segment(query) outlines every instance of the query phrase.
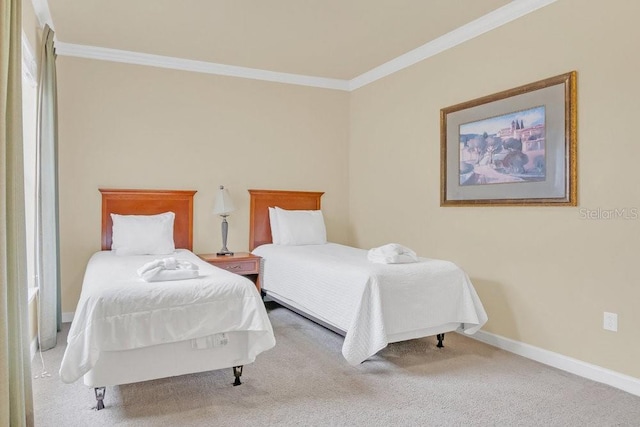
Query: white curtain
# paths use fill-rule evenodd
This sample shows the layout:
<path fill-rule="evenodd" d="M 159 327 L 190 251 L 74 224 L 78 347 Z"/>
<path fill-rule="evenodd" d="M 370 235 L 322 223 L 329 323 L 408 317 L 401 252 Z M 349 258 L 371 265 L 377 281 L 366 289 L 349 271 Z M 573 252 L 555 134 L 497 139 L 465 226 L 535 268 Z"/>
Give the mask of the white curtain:
<path fill-rule="evenodd" d="M 1 0 L 0 5 L 0 278 L 0 426 L 33 426 L 33 410 L 28 325 L 28 314 L 24 201 L 21 80 L 21 33 L 21 0 Z"/>
<path fill-rule="evenodd" d="M 54 40 L 54 33 L 49 26 L 45 25 L 42 38 L 38 87 L 38 117 L 36 161 L 36 272 L 39 291 L 39 344 L 42 351 L 55 347 L 57 340 L 57 333 L 61 328 L 60 280 L 59 256 L 58 193 L 57 146 L 58 142 L 57 127 L 57 94 Z"/>

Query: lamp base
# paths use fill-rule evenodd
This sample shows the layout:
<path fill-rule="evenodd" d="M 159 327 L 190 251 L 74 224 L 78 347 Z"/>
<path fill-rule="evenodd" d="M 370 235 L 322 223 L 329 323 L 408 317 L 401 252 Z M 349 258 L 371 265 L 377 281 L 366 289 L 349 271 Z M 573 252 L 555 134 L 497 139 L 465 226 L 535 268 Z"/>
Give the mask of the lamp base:
<path fill-rule="evenodd" d="M 230 251 L 223 251 L 215 253 L 217 254 L 215 255 L 219 256 L 230 256 L 234 255 L 234 253 Z"/>

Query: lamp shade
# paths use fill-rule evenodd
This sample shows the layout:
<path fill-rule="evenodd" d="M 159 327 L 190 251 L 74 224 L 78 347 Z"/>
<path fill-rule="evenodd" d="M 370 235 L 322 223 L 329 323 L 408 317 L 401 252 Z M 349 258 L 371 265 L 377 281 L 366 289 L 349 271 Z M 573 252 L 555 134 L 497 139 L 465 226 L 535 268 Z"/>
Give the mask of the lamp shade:
<path fill-rule="evenodd" d="M 227 215 L 235 210 L 235 207 L 227 189 L 226 189 L 221 185 L 215 199 L 213 213 L 217 215 Z"/>

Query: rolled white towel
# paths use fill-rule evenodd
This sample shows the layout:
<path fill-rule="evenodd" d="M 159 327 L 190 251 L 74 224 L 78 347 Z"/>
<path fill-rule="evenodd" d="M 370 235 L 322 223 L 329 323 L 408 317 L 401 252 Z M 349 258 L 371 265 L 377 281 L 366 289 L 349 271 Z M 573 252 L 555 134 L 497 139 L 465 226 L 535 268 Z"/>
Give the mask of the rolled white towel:
<path fill-rule="evenodd" d="M 385 245 L 379 247 L 370 249 L 367 255 L 369 261 L 376 263 L 392 264 L 399 263 L 410 263 L 419 261 L 416 253 L 412 250 L 406 247 L 396 243 L 393 243 Z"/>
<path fill-rule="evenodd" d="M 180 260 L 179 260 L 177 265 L 177 269 L 190 270 L 199 270 L 199 266 L 188 261 Z"/>
<path fill-rule="evenodd" d="M 180 268 L 171 270 L 158 268 L 159 269 L 153 269 L 144 273 L 141 277 L 147 282 L 169 281 L 176 280 L 182 280 L 196 278 L 199 276 L 199 272 L 196 268 L 195 270 L 189 269 L 180 269 Z"/>
<path fill-rule="evenodd" d="M 191 262 L 177 259 L 173 257 L 169 257 L 167 258 L 154 260 L 147 263 L 137 270 L 137 274 L 144 280 L 149 282 L 154 281 L 179 280 L 198 277 L 199 273 L 199 267 Z"/>
<path fill-rule="evenodd" d="M 164 265 L 163 261 L 161 259 L 157 259 L 146 263 L 141 267 L 137 269 L 137 274 L 141 277 L 144 273 L 154 269 L 163 267 Z"/>
<path fill-rule="evenodd" d="M 175 260 L 177 259 L 173 257 L 170 257 L 162 259 L 164 266 L 165 269 L 169 270 L 173 270 L 177 268 L 178 264 L 178 260 Z"/>
<path fill-rule="evenodd" d="M 137 275 L 141 276 L 146 272 L 159 267 L 165 269 L 174 269 L 178 266 L 178 261 L 173 257 L 166 258 L 158 259 L 148 262 L 141 267 L 137 271 Z"/>

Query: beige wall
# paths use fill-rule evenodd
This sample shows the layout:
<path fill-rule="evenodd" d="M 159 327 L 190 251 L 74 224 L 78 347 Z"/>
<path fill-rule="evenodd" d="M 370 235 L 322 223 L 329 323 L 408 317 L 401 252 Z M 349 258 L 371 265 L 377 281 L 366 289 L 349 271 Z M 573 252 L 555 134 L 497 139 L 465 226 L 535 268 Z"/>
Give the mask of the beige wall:
<path fill-rule="evenodd" d="M 60 215 L 63 312 L 73 312 L 79 296 L 84 269 L 91 254 L 100 249 L 100 188 L 196 189 L 194 220 L 194 249 L 195 253 L 214 252 L 221 248 L 221 218 L 212 214 L 215 191 L 221 183 L 228 188 L 238 210 L 229 217 L 229 250 L 245 252 L 248 248 L 249 196 L 247 189 L 281 189 L 326 191 L 322 199 L 331 240 L 346 242 L 348 210 L 348 93 L 344 92 L 85 59 L 58 56 L 59 121 Z"/>
<path fill-rule="evenodd" d="M 637 267 L 640 244 L 640 220 L 582 220 L 581 209 L 640 208 L 640 188 L 636 174 L 640 150 L 633 129 L 639 118 L 640 62 L 635 54 L 640 33 L 636 20 L 640 13 L 640 2 L 620 1 L 613 7 L 605 2 L 586 2 L 579 0 L 563 0 L 352 93 L 350 151 L 350 221 L 351 243 L 365 248 L 396 240 L 416 249 L 423 256 L 453 260 L 469 273 L 489 315 L 486 331 L 640 378 L 640 342 L 636 328 L 640 323 L 640 284 Z M 448 106 L 573 70 L 578 71 L 578 128 L 579 208 L 531 207 L 469 208 L 439 207 L 439 109 Z M 619 331 L 615 333 L 602 330 L 603 311 L 619 313 Z"/>

